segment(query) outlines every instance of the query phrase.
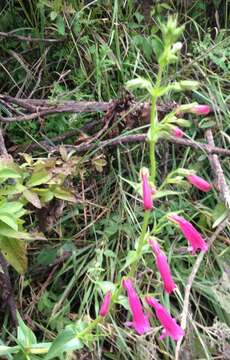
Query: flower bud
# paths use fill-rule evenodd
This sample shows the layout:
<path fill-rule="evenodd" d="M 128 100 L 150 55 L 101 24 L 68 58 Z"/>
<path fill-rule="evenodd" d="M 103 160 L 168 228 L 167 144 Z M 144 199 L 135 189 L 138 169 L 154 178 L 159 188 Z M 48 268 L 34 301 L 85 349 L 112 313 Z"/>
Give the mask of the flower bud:
<path fill-rule="evenodd" d="M 193 113 L 197 115 L 207 115 L 209 114 L 211 110 L 210 106 L 206 105 L 195 105 L 191 111 Z"/>
<path fill-rule="evenodd" d="M 109 311 L 110 304 L 111 298 L 111 293 L 112 292 L 108 291 L 105 296 L 102 304 L 99 311 L 99 315 L 103 317 L 107 316 Z"/>
<path fill-rule="evenodd" d="M 152 194 L 152 189 L 148 181 L 149 173 L 148 169 L 144 168 L 141 169 L 142 187 L 142 192 L 144 209 L 147 210 L 148 210 L 152 209 L 153 205 Z"/>
<path fill-rule="evenodd" d="M 172 127 L 171 132 L 172 135 L 178 138 L 180 138 L 184 136 L 184 132 L 178 127 L 174 126 L 176 127 Z"/>

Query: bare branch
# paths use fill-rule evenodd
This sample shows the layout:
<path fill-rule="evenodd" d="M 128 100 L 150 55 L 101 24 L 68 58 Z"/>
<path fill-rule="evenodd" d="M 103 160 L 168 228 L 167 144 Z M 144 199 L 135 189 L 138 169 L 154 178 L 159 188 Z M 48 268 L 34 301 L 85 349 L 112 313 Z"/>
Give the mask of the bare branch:
<path fill-rule="evenodd" d="M 216 181 L 217 187 L 220 192 L 221 199 L 224 201 L 228 209 L 230 209 L 230 193 L 228 185 L 227 185 L 221 165 L 217 155 L 215 154 L 210 154 L 210 162 Z M 206 130 L 206 137 L 210 146 L 215 146 L 215 145 L 211 129 Z"/>
<path fill-rule="evenodd" d="M 30 36 L 26 36 L 18 35 L 12 32 L 0 32 L 0 38 L 12 38 L 20 41 L 33 42 L 42 42 L 51 44 L 54 43 L 62 42 L 66 40 L 66 37 L 59 39 L 40 38 L 34 38 Z"/>

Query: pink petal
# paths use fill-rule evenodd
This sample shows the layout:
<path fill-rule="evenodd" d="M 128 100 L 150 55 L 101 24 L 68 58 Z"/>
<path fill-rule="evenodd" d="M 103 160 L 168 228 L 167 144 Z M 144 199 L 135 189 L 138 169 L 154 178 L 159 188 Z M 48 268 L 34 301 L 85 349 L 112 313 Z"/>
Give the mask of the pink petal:
<path fill-rule="evenodd" d="M 184 136 L 184 132 L 178 127 L 173 127 L 171 130 L 172 135 L 178 138 L 180 138 Z"/>
<path fill-rule="evenodd" d="M 103 317 L 107 316 L 107 315 L 109 311 L 110 304 L 111 298 L 111 292 L 109 292 L 111 291 L 107 292 L 105 296 L 99 312 L 99 315 Z"/>
<path fill-rule="evenodd" d="M 211 110 L 210 106 L 206 105 L 195 105 L 192 110 L 193 113 L 197 115 L 207 115 L 209 114 Z"/>
<path fill-rule="evenodd" d="M 188 241 L 190 245 L 192 252 L 193 253 L 194 253 L 199 249 L 204 251 L 208 251 L 208 247 L 205 241 L 202 237 L 200 233 L 195 229 L 193 225 L 182 217 L 175 214 L 170 216 L 170 219 L 178 224 L 185 237 Z"/>
<path fill-rule="evenodd" d="M 200 190 L 206 192 L 210 191 L 212 189 L 212 185 L 207 182 L 207 181 L 200 177 L 196 175 L 189 175 L 188 174 L 187 179 L 189 182 Z"/>
<path fill-rule="evenodd" d="M 131 312 L 133 316 L 132 326 L 133 326 L 137 333 L 141 335 L 149 331 L 151 327 L 149 322 L 148 317 L 143 311 L 141 303 L 139 298 L 135 290 L 131 279 L 123 279 L 122 284 L 123 288 L 127 291 L 128 295 L 128 299 Z"/>
<path fill-rule="evenodd" d="M 165 308 L 152 297 L 145 297 L 146 302 L 152 307 L 154 308 L 157 317 L 161 324 L 164 328 L 160 337 L 160 339 L 162 339 L 167 336 L 170 336 L 173 340 L 177 341 L 181 339 L 184 335 L 184 332 L 182 328 L 177 324 L 175 319 L 171 316 Z"/>
<path fill-rule="evenodd" d="M 164 283 L 164 288 L 166 292 L 170 294 L 171 292 L 175 290 L 176 286 L 172 278 L 171 271 L 169 265 L 167 261 L 167 257 L 165 255 L 160 249 L 159 245 L 157 243 L 150 239 L 149 242 L 156 257 L 156 265 L 161 275 L 161 277 Z"/>
<path fill-rule="evenodd" d="M 152 189 L 148 181 L 148 176 L 147 172 L 143 170 L 141 174 L 142 180 L 142 184 L 143 202 L 144 208 L 145 210 L 149 210 L 153 208 L 152 191 Z"/>

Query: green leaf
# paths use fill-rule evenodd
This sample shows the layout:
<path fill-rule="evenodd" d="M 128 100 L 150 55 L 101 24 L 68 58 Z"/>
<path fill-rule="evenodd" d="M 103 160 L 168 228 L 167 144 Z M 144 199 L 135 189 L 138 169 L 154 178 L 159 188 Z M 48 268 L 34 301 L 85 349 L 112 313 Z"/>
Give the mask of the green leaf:
<path fill-rule="evenodd" d="M 65 25 L 64 20 L 62 16 L 58 16 L 56 21 L 57 29 L 59 34 L 64 36 L 65 34 Z"/>
<path fill-rule="evenodd" d="M 8 202 L 4 201 L 0 203 L 0 213 L 7 213 L 11 214 L 19 212 L 23 207 L 23 204 L 19 202 Z"/>
<path fill-rule="evenodd" d="M 151 95 L 153 87 L 150 81 L 141 77 L 139 77 L 131 80 L 126 83 L 126 85 L 127 89 L 131 90 L 138 89 L 146 89 Z"/>
<path fill-rule="evenodd" d="M 34 172 L 29 180 L 26 185 L 29 187 L 32 187 L 47 183 L 50 180 L 51 176 L 45 169 L 42 169 L 42 170 Z"/>
<path fill-rule="evenodd" d="M 3 345 L 0 345 L 0 355 L 7 355 L 17 353 L 20 349 L 20 347 L 18 346 L 11 347 Z"/>
<path fill-rule="evenodd" d="M 14 185 L 6 185 L 1 188 L 3 189 L 0 189 L 0 196 L 3 195 L 13 195 L 23 192 L 25 190 L 25 186 L 21 185 L 23 184 L 17 183 Z"/>
<path fill-rule="evenodd" d="M 217 204 L 213 211 L 213 218 L 214 222 L 212 226 L 212 228 L 214 228 L 216 227 L 227 217 L 228 213 L 228 209 L 226 207 L 224 202 L 222 202 Z"/>
<path fill-rule="evenodd" d="M 42 207 L 40 200 L 37 194 L 34 192 L 27 189 L 23 192 L 23 196 L 27 199 L 26 200 L 29 202 L 35 207 L 39 209 L 43 208 Z"/>
<path fill-rule="evenodd" d="M 76 337 L 75 338 L 66 343 L 63 347 L 63 350 L 66 351 L 72 351 L 82 349 L 84 347 L 84 343 L 81 341 Z"/>
<path fill-rule="evenodd" d="M 51 189 L 55 197 L 62 200 L 66 200 L 67 201 L 76 203 L 76 199 L 75 195 L 70 192 L 69 190 L 63 189 L 59 187 L 54 187 L 56 188 L 51 187 L 53 188 Z"/>
<path fill-rule="evenodd" d="M 12 215 L 8 214 L 4 214 L 0 213 L 0 220 L 16 231 L 18 230 L 18 225 L 15 219 Z"/>
<path fill-rule="evenodd" d="M 51 11 L 50 16 L 51 21 L 53 21 L 57 18 L 58 14 L 56 11 Z"/>
<path fill-rule="evenodd" d="M 58 335 L 54 341 L 53 342 L 47 354 L 44 359 L 45 360 L 49 360 L 54 358 L 63 353 L 65 345 L 72 340 L 74 340 L 75 336 L 76 336 L 75 332 L 71 329 L 66 329 L 59 333 Z"/>
<path fill-rule="evenodd" d="M 5 168 L 4 170 L 4 168 L 0 170 L 0 179 L 4 179 L 5 180 L 9 178 L 14 178 L 12 179 L 20 178 L 21 176 L 17 171 L 9 168 Z"/>
<path fill-rule="evenodd" d="M 24 241 L 16 239 L 2 237 L 1 239 L 0 237 L 0 248 L 4 257 L 14 268 L 18 273 L 23 274 L 27 271 L 27 266 L 26 245 Z"/>
<path fill-rule="evenodd" d="M 179 195 L 184 193 L 182 192 L 168 190 L 164 190 L 166 191 L 157 191 L 156 194 L 154 194 L 153 198 L 156 199 L 158 199 L 166 196 L 173 195 Z"/>
<path fill-rule="evenodd" d="M 134 262 L 136 261 L 137 257 L 137 252 L 133 250 L 130 250 L 127 255 L 126 257 L 126 261 L 125 264 L 120 271 L 122 271 L 129 266 Z"/>
<path fill-rule="evenodd" d="M 28 233 L 20 231 L 16 231 L 11 228 L 8 226 L 4 224 L 0 224 L 0 236 L 3 236 L 11 238 L 22 239 L 31 240 L 29 239 L 34 239 L 34 237 Z"/>
<path fill-rule="evenodd" d="M 154 35 L 153 39 L 151 41 L 151 45 L 152 43 L 153 50 L 156 56 L 157 60 L 159 59 L 163 52 L 163 44 L 161 40 L 158 36 Z"/>
<path fill-rule="evenodd" d="M 24 347 L 29 347 L 32 345 L 37 343 L 36 337 L 32 330 L 24 323 L 18 311 L 17 313 L 18 326 L 17 329 L 17 339 L 20 344 Z"/>
<path fill-rule="evenodd" d="M 116 285 L 113 283 L 109 281 L 96 281 L 96 284 L 101 288 L 103 293 L 105 294 L 106 292 L 111 291 L 113 293 L 114 293 L 116 289 Z"/>

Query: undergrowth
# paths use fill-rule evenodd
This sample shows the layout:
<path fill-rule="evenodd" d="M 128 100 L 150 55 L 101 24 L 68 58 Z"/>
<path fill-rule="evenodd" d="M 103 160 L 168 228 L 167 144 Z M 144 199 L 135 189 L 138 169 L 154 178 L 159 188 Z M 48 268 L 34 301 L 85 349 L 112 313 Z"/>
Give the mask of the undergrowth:
<path fill-rule="evenodd" d="M 6 1 L 0 8 L 0 31 L 40 39 L 58 39 L 56 43 L 40 41 L 21 41 L 12 37 L 0 37 L 0 93 L 23 98 L 48 99 L 52 102 L 68 100 L 83 101 L 107 101 L 127 96 L 126 82 L 140 76 L 155 82 L 158 67 L 157 59 L 161 50 L 159 42 L 160 26 L 172 14 L 178 13 L 179 24 L 185 25 L 182 41 L 181 57 L 175 65 L 166 67 L 163 84 L 170 80 L 194 79 L 202 85 L 193 92 L 164 94 L 163 103 L 206 103 L 216 110 L 206 118 L 194 119 L 189 113 L 186 119 L 193 123 L 186 133 L 190 138 L 203 142 L 206 129 L 212 129 L 216 146 L 227 148 L 229 144 L 229 33 L 229 1 L 158 1 L 153 4 L 148 0 L 139 4 L 133 0 L 123 1 L 32 1 Z M 138 195 L 127 180 L 139 182 L 139 170 L 148 163 L 147 144 L 129 144 L 101 150 L 97 147 L 83 155 L 70 154 L 68 175 L 54 184 L 46 179 L 39 186 L 48 183 L 49 195 L 36 191 L 47 212 L 42 212 L 31 197 L 21 198 L 27 212 L 19 226 L 34 237 L 28 238 L 27 249 L 28 267 L 25 273 L 26 259 L 17 261 L 16 270 L 9 268 L 20 318 L 21 336 L 17 334 L 9 312 L 2 304 L 1 311 L 0 343 L 12 347 L 23 339 L 24 333 L 29 339 L 31 329 L 40 343 L 51 343 L 67 326 L 77 322 L 81 328 L 97 317 L 104 294 L 121 276 L 120 270 L 127 266 L 127 254 L 134 249 L 143 218 L 143 209 Z M 183 347 L 184 359 L 230 359 L 229 254 L 229 227 L 219 236 L 204 259 L 194 282 L 190 298 L 190 317 Z M 176 344 L 170 339 L 159 341 L 159 323 L 153 319 L 153 331 L 145 336 L 140 336 L 125 326 L 128 306 L 126 294 L 122 293 L 119 304 L 88 338 L 88 346 L 62 354 L 57 345 L 57 358 L 75 359 L 173 359 Z M 185 240 L 175 227 L 167 223 L 159 234 L 179 291 L 172 296 L 163 293 L 160 277 L 156 271 L 154 258 L 148 248 L 136 275 L 136 283 L 139 293 L 145 293 L 154 287 L 154 295 L 174 316 L 179 324 L 186 282 L 196 259 L 185 251 Z M 14 145 L 23 145 L 50 139 L 67 131 L 80 128 L 93 120 L 103 118 L 103 113 L 90 114 L 58 114 L 42 119 L 3 125 L 5 140 L 23 174 L 21 184 L 26 187 L 33 173 L 36 162 L 52 161 L 53 155 L 41 148 L 31 155 L 13 153 Z M 150 215 L 150 224 L 156 224 L 167 212 L 183 211 L 206 237 L 210 236 L 224 217 L 227 208 L 216 190 L 203 195 L 187 183 L 169 186 L 169 190 L 179 192 L 178 196 L 168 196 L 154 200 L 154 210 Z M 207 154 L 188 147 L 177 146 L 164 141 L 156 145 L 157 169 L 156 183 L 160 185 L 169 172 L 181 167 L 193 170 L 209 182 L 213 181 Z M 2 359 L 44 359 L 43 355 L 22 353 L 2 355 Z M 67 155 L 63 149 L 61 154 L 55 154 L 56 168 L 64 170 Z M 228 157 L 222 156 L 221 163 L 227 182 L 230 178 Z M 148 98 L 145 91 L 137 89 L 135 96 L 140 103 Z M 59 205 L 60 213 L 50 215 L 49 201 Z M 10 110 L 0 103 L 0 114 L 10 115 Z M 133 134 L 133 129 L 123 128 L 123 135 Z M 78 136 L 67 141 L 73 144 L 78 143 Z M 145 121 L 139 129 L 147 129 Z M 49 215 L 51 223 L 46 222 Z"/>

